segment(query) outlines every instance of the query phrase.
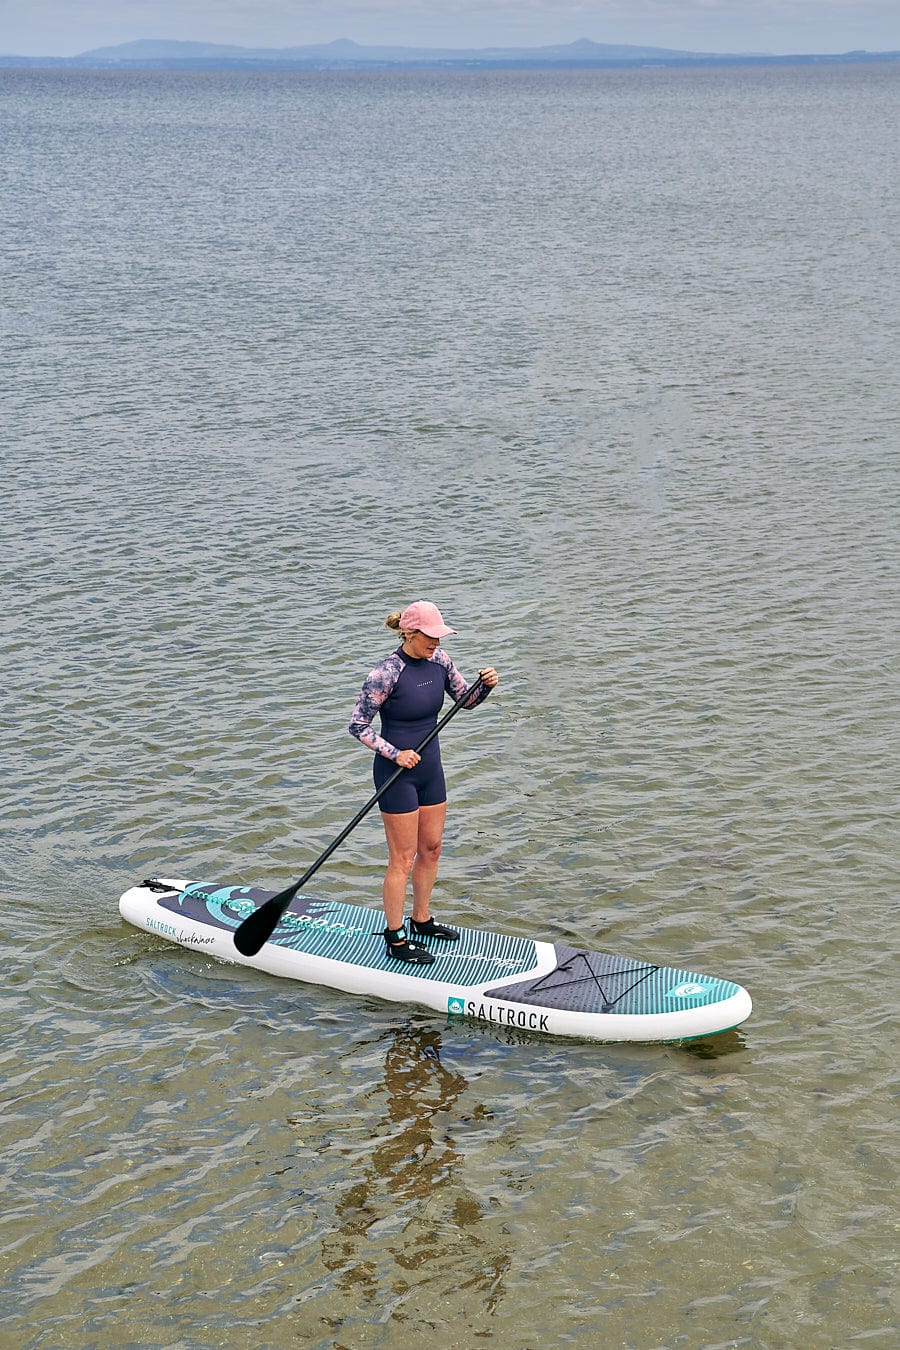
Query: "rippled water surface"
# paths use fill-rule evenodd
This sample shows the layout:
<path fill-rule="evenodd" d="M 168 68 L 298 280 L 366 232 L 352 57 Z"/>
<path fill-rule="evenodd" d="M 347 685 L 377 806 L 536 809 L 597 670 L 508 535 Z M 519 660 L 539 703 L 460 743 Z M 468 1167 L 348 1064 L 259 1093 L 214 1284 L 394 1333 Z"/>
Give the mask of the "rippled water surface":
<path fill-rule="evenodd" d="M 3 755 L 0 850 L 3 908 L 0 1343 L 20 1349 L 407 1346 L 823 1347 L 896 1345 L 894 1151 L 897 845 L 898 193 L 898 67 L 391 76 L 0 72 L 0 219 L 8 260 L 1 301 L 7 369 L 0 530 Z M 118 894 L 151 871 L 280 886 L 298 877 L 370 795 L 368 757 L 344 730 L 361 678 L 389 648 L 383 614 L 423 593 L 461 630 L 448 649 L 467 674 L 491 661 L 504 677 L 495 697 L 443 735 L 452 803 L 436 911 L 442 917 L 697 967 L 747 985 L 755 1014 L 740 1031 L 685 1047 L 564 1043 L 320 990 L 205 961 L 121 923 Z M 319 894 L 377 906 L 384 849 L 377 817 L 366 819 L 316 878 Z"/>

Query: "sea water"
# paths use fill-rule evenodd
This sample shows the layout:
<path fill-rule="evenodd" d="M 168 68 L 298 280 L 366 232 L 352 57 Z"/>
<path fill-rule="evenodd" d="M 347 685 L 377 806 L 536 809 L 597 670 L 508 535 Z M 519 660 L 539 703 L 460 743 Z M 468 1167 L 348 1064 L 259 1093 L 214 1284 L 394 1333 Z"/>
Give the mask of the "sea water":
<path fill-rule="evenodd" d="M 895 1345 L 894 1127 L 897 853 L 898 290 L 900 66 L 695 70 L 326 74 L 0 71 L 3 350 L 0 881 L 3 893 L 0 1341 L 16 1349 L 403 1346 L 818 1347 Z M 179 950 L 119 921 L 118 894 L 153 872 L 282 888 L 305 870 L 371 794 L 369 756 L 345 731 L 361 679 L 394 644 L 382 617 L 420 595 L 436 601 L 459 633 L 447 647 L 466 675 L 491 662 L 503 677 L 491 700 L 442 735 L 451 806 L 434 912 L 441 918 L 682 965 L 744 983 L 756 1006 L 741 1031 L 684 1047 L 567 1043 L 285 982 Z M 318 895 L 378 907 L 385 846 L 374 812 L 316 876 Z"/>

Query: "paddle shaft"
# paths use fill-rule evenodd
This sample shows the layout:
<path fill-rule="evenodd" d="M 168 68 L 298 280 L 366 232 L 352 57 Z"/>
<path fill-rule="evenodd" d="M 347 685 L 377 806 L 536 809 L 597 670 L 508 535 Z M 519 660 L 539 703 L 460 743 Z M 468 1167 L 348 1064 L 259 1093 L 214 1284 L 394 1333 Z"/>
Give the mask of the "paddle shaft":
<path fill-rule="evenodd" d="M 381 786 L 295 884 L 268 900 L 237 927 L 234 936 L 235 945 L 244 956 L 254 956 L 269 938 L 292 900 L 362 820 L 379 800 L 406 770 L 402 765 Z M 415 754 L 420 754 L 478 688 L 483 682 L 480 676 L 473 685 L 464 692 L 415 749 Z"/>

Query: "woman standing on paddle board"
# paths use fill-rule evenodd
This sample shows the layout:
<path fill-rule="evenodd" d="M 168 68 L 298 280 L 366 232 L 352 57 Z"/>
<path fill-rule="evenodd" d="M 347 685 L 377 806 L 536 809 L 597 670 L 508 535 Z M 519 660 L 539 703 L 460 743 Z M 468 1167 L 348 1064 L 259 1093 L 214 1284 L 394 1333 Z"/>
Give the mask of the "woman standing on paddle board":
<path fill-rule="evenodd" d="M 400 633 L 403 644 L 375 667 L 366 678 L 350 721 L 349 732 L 375 753 L 373 773 L 376 790 L 400 767 L 407 770 L 381 798 L 381 812 L 390 856 L 383 886 L 387 952 L 394 959 L 426 966 L 436 958 L 424 945 L 408 938 L 403 922 L 407 884 L 411 872 L 413 887 L 412 936 L 456 941 L 460 933 L 434 921 L 430 914 L 431 894 L 436 877 L 446 813 L 446 790 L 437 737 L 419 755 L 415 749 L 435 726 L 447 691 L 456 699 L 465 694 L 468 685 L 448 655 L 439 646 L 441 638 L 454 633 L 433 603 L 421 600 L 387 616 L 386 626 Z M 471 709 L 483 701 L 500 678 L 492 666 L 479 670 L 480 682 L 464 706 Z M 381 717 L 381 735 L 371 725 L 377 712 Z"/>

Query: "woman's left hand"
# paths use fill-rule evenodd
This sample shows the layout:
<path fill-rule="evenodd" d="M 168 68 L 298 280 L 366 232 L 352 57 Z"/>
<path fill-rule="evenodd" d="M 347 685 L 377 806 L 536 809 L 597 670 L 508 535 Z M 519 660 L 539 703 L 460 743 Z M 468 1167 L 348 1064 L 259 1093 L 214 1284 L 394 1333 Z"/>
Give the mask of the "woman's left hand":
<path fill-rule="evenodd" d="M 499 675 L 493 667 L 487 667 L 479 670 L 479 675 L 484 684 L 489 688 L 495 687 L 499 681 Z"/>

